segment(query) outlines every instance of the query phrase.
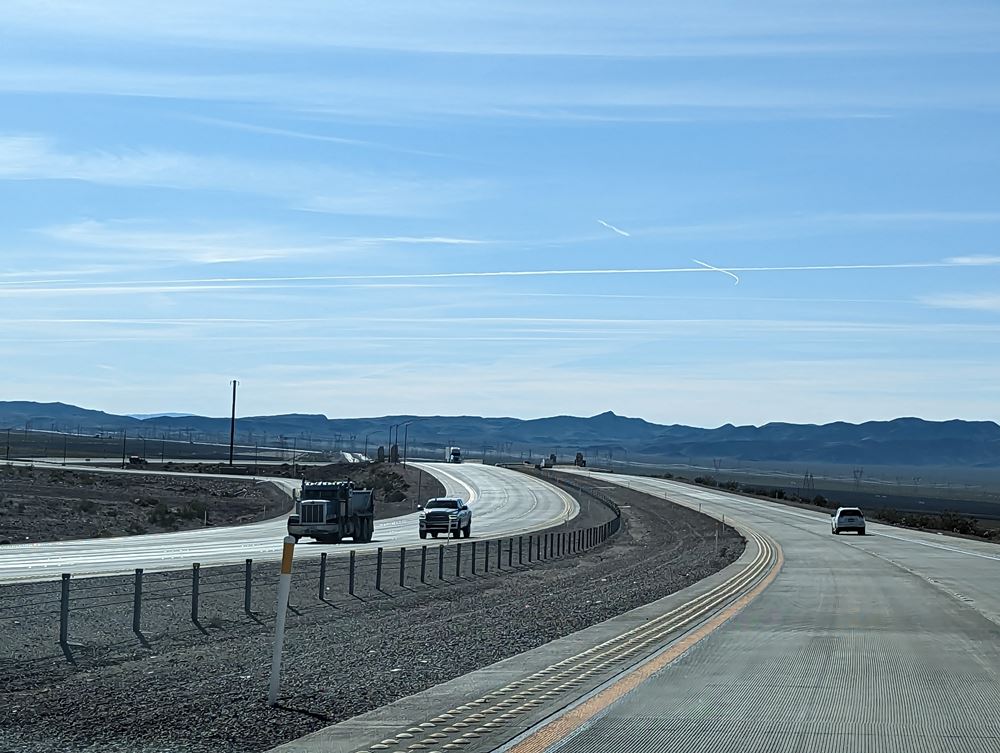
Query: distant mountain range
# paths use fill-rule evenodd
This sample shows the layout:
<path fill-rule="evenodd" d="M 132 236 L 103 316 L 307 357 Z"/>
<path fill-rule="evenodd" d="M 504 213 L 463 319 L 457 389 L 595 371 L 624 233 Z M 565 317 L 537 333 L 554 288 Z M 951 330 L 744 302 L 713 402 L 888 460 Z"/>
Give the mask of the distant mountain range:
<path fill-rule="evenodd" d="M 1000 426 L 994 422 L 947 421 L 937 422 L 908 418 L 854 424 L 839 422 L 824 425 L 772 423 L 758 427 L 728 425 L 713 429 L 657 424 L 608 412 L 587 418 L 563 416 L 529 420 L 467 416 L 392 416 L 334 420 L 322 415 L 302 414 L 244 417 L 237 419 L 237 441 L 243 444 L 295 444 L 304 449 L 362 449 L 367 437 L 369 451 L 388 443 L 390 426 L 399 425 L 399 444 L 405 436 L 411 448 L 434 453 L 449 445 L 463 446 L 466 455 L 515 458 L 530 451 L 533 456 L 555 452 L 561 459 L 581 451 L 589 457 L 708 463 L 712 458 L 728 461 L 769 461 L 880 465 L 1000 467 Z M 128 435 L 200 441 L 229 441 L 229 419 L 167 413 L 144 416 L 120 416 L 60 403 L 0 402 L 0 430 L 7 427 L 87 433 L 128 431 Z"/>

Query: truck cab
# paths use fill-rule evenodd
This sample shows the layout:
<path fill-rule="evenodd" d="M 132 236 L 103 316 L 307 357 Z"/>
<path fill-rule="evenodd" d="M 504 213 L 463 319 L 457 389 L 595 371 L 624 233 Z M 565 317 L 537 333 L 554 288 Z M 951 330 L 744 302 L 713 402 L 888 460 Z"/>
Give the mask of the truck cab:
<path fill-rule="evenodd" d="M 339 543 L 343 538 L 352 537 L 355 542 L 366 543 L 371 542 L 374 532 L 374 498 L 372 490 L 357 490 L 351 481 L 326 482 L 304 482 L 296 497 L 295 513 L 288 518 L 287 532 L 297 540 L 303 537 L 310 537 L 321 543 Z"/>
<path fill-rule="evenodd" d="M 426 505 L 420 506 L 419 521 L 419 535 L 421 539 L 425 539 L 429 533 L 435 539 L 442 533 L 449 536 L 470 538 L 471 534 L 472 511 L 463 499 L 457 498 L 435 498 L 427 501 Z"/>

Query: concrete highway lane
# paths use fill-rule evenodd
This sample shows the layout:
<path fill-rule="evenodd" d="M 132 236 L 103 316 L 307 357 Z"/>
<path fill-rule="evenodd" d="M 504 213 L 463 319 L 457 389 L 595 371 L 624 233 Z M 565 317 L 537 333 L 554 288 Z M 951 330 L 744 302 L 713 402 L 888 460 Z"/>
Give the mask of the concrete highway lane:
<path fill-rule="evenodd" d="M 204 567 L 242 563 L 247 557 L 263 562 L 280 560 L 282 538 L 286 533 L 286 515 L 267 521 L 246 525 L 102 539 L 79 540 L 7 546 L 0 548 L 0 582 L 58 580 L 63 572 L 79 577 L 128 573 L 139 567 L 151 572 L 187 568 L 195 561 Z M 506 469 L 475 464 L 450 465 L 420 462 L 419 466 L 442 481 L 448 495 L 466 498 L 473 511 L 473 538 L 502 536 L 547 528 L 577 516 L 578 504 L 565 493 L 537 479 Z M 369 544 L 322 545 L 304 538 L 296 548 L 296 558 L 317 557 L 324 551 L 330 556 L 346 556 L 349 551 L 420 544 L 416 513 L 376 521 L 374 540 Z M 285 479 L 270 479 L 278 484 L 295 484 Z M 446 544 L 446 538 L 436 542 Z"/>
<path fill-rule="evenodd" d="M 717 514 L 771 536 L 783 549 L 785 565 L 771 586 L 734 618 L 617 701 L 610 701 L 555 745 L 533 745 L 530 737 L 511 749 L 589 753 L 627 751 L 764 751 L 815 752 L 868 751 L 994 753 L 1000 749 L 1000 546 L 868 523 L 869 536 L 831 535 L 829 516 L 667 481 L 617 475 L 600 477 Z"/>

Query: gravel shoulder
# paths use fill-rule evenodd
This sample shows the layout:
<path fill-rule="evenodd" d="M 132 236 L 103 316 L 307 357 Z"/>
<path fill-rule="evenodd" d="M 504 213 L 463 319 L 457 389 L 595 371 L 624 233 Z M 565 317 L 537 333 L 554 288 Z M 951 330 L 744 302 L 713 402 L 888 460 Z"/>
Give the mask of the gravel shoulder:
<path fill-rule="evenodd" d="M 273 625 L 274 571 L 259 567 L 255 592 L 256 621 L 245 617 L 229 603 L 242 595 L 217 594 L 229 607 L 205 603 L 205 620 L 221 614 L 214 626 L 177 631 L 166 626 L 179 624 L 189 603 L 184 597 L 142 615 L 149 648 L 141 647 L 129 633 L 113 647 L 77 648 L 73 666 L 61 655 L 49 625 L 51 640 L 40 648 L 14 648 L 10 631 L 0 628 L 0 675 L 0 751 L 157 751 L 254 753 L 543 644 L 679 590 L 721 569 L 740 556 L 745 543 L 735 531 L 725 528 L 715 551 L 716 522 L 695 512 L 628 489 L 601 489 L 623 507 L 623 526 L 616 538 L 583 555 L 507 571 L 456 577 L 450 568 L 446 580 L 360 593 L 358 598 L 316 599 L 314 572 L 300 571 L 288 620 L 281 708 L 267 708 L 265 700 Z M 130 613 L 125 605 L 113 621 L 104 613 L 73 617 L 82 632 L 97 629 L 85 619 L 109 629 Z M 568 528 L 601 523 L 608 510 L 582 497 L 581 518 Z M 16 589 L 0 590 L 8 605 L 21 597 Z M 330 579 L 340 594 L 343 572 Z M 359 579 L 370 585 L 370 570 Z"/>

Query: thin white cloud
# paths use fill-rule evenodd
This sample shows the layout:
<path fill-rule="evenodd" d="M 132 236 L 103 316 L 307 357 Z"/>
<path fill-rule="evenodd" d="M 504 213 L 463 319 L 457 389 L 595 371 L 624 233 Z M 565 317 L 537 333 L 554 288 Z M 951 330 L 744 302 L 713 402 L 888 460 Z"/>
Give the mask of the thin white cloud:
<path fill-rule="evenodd" d="M 994 49 L 1000 22 L 993 7 L 962 4 L 957 9 L 918 1 L 907 4 L 906 14 L 889 14 L 870 4 L 842 4 L 834 10 L 822 4 L 759 2 L 750 7 L 713 1 L 663 3 L 637 2 L 625 13 L 611 14 L 600 0 L 540 4 L 518 0 L 497 4 L 436 0 L 416 4 L 402 0 L 388 0 L 375 4 L 342 4 L 305 0 L 248 8 L 245 3 L 229 0 L 204 3 L 187 0 L 150 0 L 139 15 L 126 0 L 109 0 L 55 4 L 29 0 L 6 0 L 0 20 L 8 33 L 66 35 L 85 40 L 124 40 L 145 45 L 183 43 L 194 47 L 256 49 L 346 49 L 482 55 L 661 57 L 832 54 L 837 52 Z"/>
<path fill-rule="evenodd" d="M 327 167 L 265 160 L 257 161 L 146 149 L 76 152 L 61 151 L 51 139 L 36 135 L 0 135 L 0 180 L 79 180 L 94 184 L 235 192 L 271 196 L 298 207 L 312 211 L 364 215 L 417 216 L 439 212 L 443 207 L 481 196 L 485 185 L 483 180 L 441 181 L 346 171 Z"/>
<path fill-rule="evenodd" d="M 200 264 L 240 263 L 281 259 L 340 250 L 329 246 L 283 244 L 268 237 L 278 234 L 266 228 L 250 228 L 201 232 L 161 231 L 142 222 L 130 221 L 102 222 L 88 220 L 81 222 L 47 228 L 38 231 L 45 237 L 67 243 L 86 246 L 104 251 L 105 259 L 131 266 L 139 266 L 154 262 L 184 262 Z"/>
<path fill-rule="evenodd" d="M 954 293 L 925 296 L 919 299 L 924 305 L 935 308 L 995 312 L 1000 312 L 1000 293 Z"/>
<path fill-rule="evenodd" d="M 389 236 L 385 237 L 354 237 L 349 239 L 363 244 L 380 243 L 390 243 L 424 245 L 483 245 L 495 242 L 487 240 L 457 237 L 437 236 Z"/>
<path fill-rule="evenodd" d="M 993 266 L 1000 265 L 1000 256 L 996 255 L 971 255 L 967 256 L 952 257 L 946 260 L 953 265 L 968 266 Z"/>
<path fill-rule="evenodd" d="M 355 146 L 418 156 L 424 156 L 444 158 L 450 156 L 443 153 L 412 149 L 384 143 L 300 131 L 292 129 L 264 126 L 257 124 L 218 118 L 192 116 L 185 119 L 195 122 L 249 132 L 305 140 L 339 144 L 347 146 Z"/>

